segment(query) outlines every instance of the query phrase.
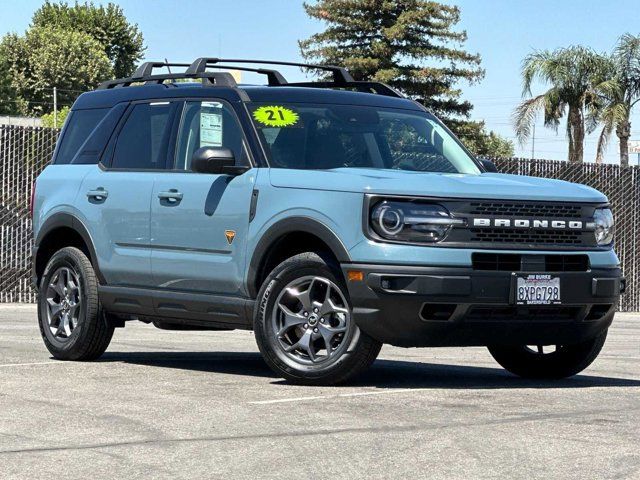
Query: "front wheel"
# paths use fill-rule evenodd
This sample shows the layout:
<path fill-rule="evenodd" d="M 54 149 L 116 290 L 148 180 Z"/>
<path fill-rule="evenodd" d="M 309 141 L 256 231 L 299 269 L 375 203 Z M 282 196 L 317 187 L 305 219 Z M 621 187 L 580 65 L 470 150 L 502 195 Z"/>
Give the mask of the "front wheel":
<path fill-rule="evenodd" d="M 489 350 L 494 359 L 504 368 L 514 374 L 524 378 L 547 379 L 559 379 L 576 375 L 585 369 L 593 362 L 600 352 L 605 342 L 607 334 L 606 330 L 595 338 L 579 344 L 547 346 L 538 345 L 524 346 L 490 346 Z"/>
<path fill-rule="evenodd" d="M 257 344 L 267 364 L 277 373 L 286 379 L 295 383 L 314 385 L 326 385 L 344 382 L 369 366 L 376 358 L 382 345 L 358 329 L 353 320 L 347 292 L 342 280 L 330 263 L 314 253 L 304 253 L 288 259 L 275 268 L 264 283 L 258 296 L 254 327 Z"/>

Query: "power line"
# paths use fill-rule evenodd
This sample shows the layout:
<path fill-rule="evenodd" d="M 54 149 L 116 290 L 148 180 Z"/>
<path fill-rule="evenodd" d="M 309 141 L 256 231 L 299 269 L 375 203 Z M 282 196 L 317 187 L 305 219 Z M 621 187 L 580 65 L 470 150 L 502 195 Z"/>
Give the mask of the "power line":
<path fill-rule="evenodd" d="M 23 101 L 17 100 L 0 100 L 0 103 L 5 103 L 5 104 L 9 103 L 20 104 L 27 104 L 46 105 L 54 105 L 54 102 L 49 102 L 31 101 L 21 100 Z M 58 106 L 67 106 L 71 107 L 72 105 L 73 104 L 68 104 L 58 103 Z"/>

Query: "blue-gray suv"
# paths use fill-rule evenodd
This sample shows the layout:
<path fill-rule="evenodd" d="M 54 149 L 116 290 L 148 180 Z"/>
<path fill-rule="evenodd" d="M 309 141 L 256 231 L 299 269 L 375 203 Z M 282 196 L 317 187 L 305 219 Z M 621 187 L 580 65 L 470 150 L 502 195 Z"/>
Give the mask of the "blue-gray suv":
<path fill-rule="evenodd" d="M 39 326 L 46 346 L 56 359 L 95 360 L 107 349 L 115 329 L 134 319 L 168 330 L 253 330 L 264 360 L 280 376 L 297 383 L 332 384 L 345 381 L 374 362 L 383 343 L 406 347 L 441 346 L 486 346 L 503 368 L 526 378 L 564 378 L 584 370 L 600 352 L 625 283 L 613 246 L 614 220 L 606 196 L 588 187 L 555 180 L 500 174 L 492 163 L 478 160 L 425 108 L 382 83 L 355 81 L 343 67 L 201 57 L 190 64 L 144 63 L 132 77 L 110 81 L 78 98 L 61 133 L 52 162 L 39 176 L 34 188 L 33 217 L 34 232 L 33 279 L 39 290 Z M 289 84 L 273 64 L 300 66 L 325 71 L 326 81 Z M 237 85 L 228 66 L 266 76 L 266 86 Z M 187 68 L 181 73 L 155 74 L 158 67 Z"/>

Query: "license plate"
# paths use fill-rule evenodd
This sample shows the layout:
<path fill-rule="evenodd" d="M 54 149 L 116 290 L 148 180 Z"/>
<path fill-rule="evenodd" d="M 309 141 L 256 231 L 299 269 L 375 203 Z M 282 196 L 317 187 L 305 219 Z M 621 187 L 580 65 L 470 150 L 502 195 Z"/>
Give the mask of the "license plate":
<path fill-rule="evenodd" d="M 530 274 L 532 275 L 521 276 L 517 277 L 516 290 L 516 303 L 520 305 L 542 305 L 561 304 L 560 278 L 549 275 L 541 274 Z"/>

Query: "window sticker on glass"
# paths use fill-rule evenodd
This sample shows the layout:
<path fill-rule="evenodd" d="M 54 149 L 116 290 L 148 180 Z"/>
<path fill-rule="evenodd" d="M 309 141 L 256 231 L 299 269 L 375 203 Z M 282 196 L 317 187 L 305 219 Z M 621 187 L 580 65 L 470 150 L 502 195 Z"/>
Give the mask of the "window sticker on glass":
<path fill-rule="evenodd" d="M 212 146 L 217 147 L 222 146 L 222 140 L 223 118 L 222 111 L 219 113 L 211 113 L 204 110 L 203 108 L 200 117 L 200 147 L 207 146 Z M 203 102 L 203 107 L 206 105 Z"/>
<path fill-rule="evenodd" d="M 286 127 L 295 126 L 299 121 L 299 114 L 292 110 L 283 106 L 271 105 L 267 106 L 262 106 L 253 111 L 253 117 L 257 123 L 269 127 Z"/>

